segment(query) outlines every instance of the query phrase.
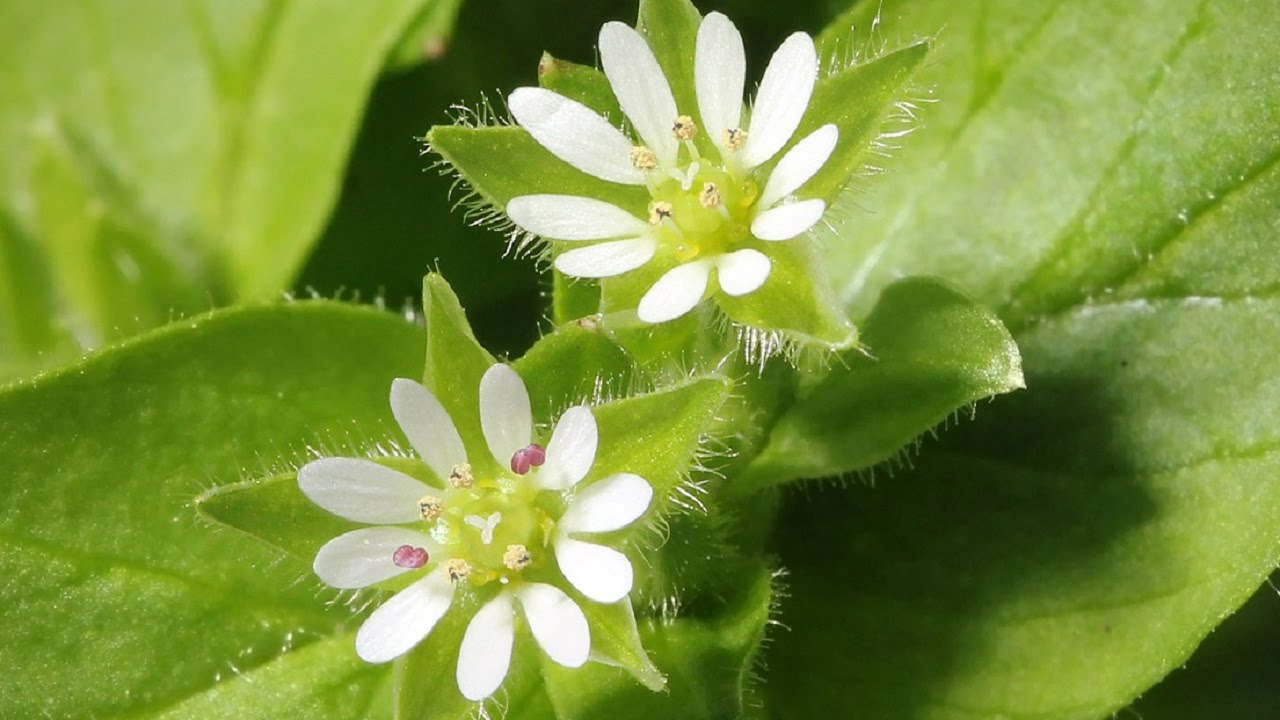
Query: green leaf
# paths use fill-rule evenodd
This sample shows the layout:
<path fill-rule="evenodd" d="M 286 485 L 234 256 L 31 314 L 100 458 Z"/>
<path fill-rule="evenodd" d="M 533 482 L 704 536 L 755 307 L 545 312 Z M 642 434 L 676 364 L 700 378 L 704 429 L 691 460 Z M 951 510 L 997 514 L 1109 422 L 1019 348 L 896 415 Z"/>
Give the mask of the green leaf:
<path fill-rule="evenodd" d="M 795 591 L 782 621 L 792 628 L 774 647 L 769 688 L 780 717 L 805 717 L 838 701 L 871 716 L 926 718 L 1107 718 L 1184 661 L 1210 630 L 1248 598 L 1280 559 L 1280 466 L 1277 462 L 1280 392 L 1272 360 L 1280 339 L 1274 290 L 1280 277 L 1274 229 L 1280 186 L 1280 86 L 1269 82 L 1279 56 L 1269 39 L 1280 20 L 1273 2 L 1126 4 L 1091 1 L 1047 5 L 997 1 L 971 16 L 940 0 L 883 3 L 899 38 L 947 29 L 920 80 L 942 98 L 888 169 L 884 182 L 856 202 L 875 212 L 851 215 L 829 257 L 845 297 L 864 308 L 893 277 L 921 273 L 941 275 L 995 308 L 1021 347 L 1029 391 L 1000 399 L 921 456 L 916 469 L 843 499 L 826 495 L 787 516 L 782 551 Z M 868 29 L 876 7 L 867 5 L 839 23 Z"/>
<path fill-rule="evenodd" d="M 734 489 L 751 489 L 762 484 L 782 484 L 796 479 L 835 476 L 866 469 L 897 456 L 926 432 L 942 424 L 949 417 L 979 400 L 1023 387 L 1020 354 L 1008 332 L 994 315 L 944 284 L 925 279 L 909 279 L 888 286 L 862 327 L 864 350 L 844 354 L 822 380 L 805 389 L 804 395 L 779 418 L 764 448 L 744 474 L 735 478 Z"/>
<path fill-rule="evenodd" d="M 410 68 L 424 61 L 428 62 L 437 61 L 447 54 L 464 0 L 428 0 L 422 4 L 418 17 L 405 30 L 388 57 L 388 69 Z"/>
<path fill-rule="evenodd" d="M 391 314 L 329 302 L 220 312 L 164 329 L 99 354 L 65 370 L 0 391 L 0 454 L 5 458 L 6 480 L 0 484 L 0 573 L 9 580 L 0 585 L 0 662 L 6 669 L 5 692 L 0 694 L 0 717 L 149 717 L 173 706 L 242 717 L 265 700 L 249 691 L 251 679 L 302 705 L 335 703 L 342 717 L 363 716 L 357 709 L 375 677 L 320 641 L 340 631 L 350 614 L 310 580 L 309 561 L 296 560 L 260 542 L 198 522 L 189 502 L 199 491 L 293 465 L 307 449 L 364 443 L 393 427 L 385 396 L 392 377 L 418 374 L 423 348 L 420 329 Z M 309 688 L 294 684 L 314 675 L 317 683 Z M 216 685 L 234 673 L 244 679 Z"/>
<path fill-rule="evenodd" d="M 0 369 L 23 374 L 217 303 L 274 297 L 287 289 L 331 208 L 341 172 L 368 91 L 390 48 L 428 0 L 370 2 L 353 9 L 335 1 L 294 4 L 146 1 L 123 6 L 102 0 L 73 4 L 6 4 L 0 11 L 0 66 L 6 69 L 0 91 L 0 213 L 0 283 L 38 288 L 12 309 L 27 328 L 49 322 L 42 334 L 10 332 L 0 338 Z"/>

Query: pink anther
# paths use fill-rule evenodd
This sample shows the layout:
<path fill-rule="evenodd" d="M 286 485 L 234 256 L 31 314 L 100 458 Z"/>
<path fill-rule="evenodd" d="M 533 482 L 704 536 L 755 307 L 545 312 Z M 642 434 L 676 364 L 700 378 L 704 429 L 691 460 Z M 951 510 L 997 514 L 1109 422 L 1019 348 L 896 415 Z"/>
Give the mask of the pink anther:
<path fill-rule="evenodd" d="M 424 548 L 407 545 L 402 545 L 394 551 L 392 559 L 395 565 L 404 568 L 415 569 L 423 567 L 428 562 L 429 556 L 427 552 Z"/>
<path fill-rule="evenodd" d="M 541 445 L 534 443 L 515 452 L 512 457 L 510 466 L 513 472 L 519 475 L 523 475 L 529 472 L 531 468 L 542 466 L 545 462 L 545 450 Z"/>

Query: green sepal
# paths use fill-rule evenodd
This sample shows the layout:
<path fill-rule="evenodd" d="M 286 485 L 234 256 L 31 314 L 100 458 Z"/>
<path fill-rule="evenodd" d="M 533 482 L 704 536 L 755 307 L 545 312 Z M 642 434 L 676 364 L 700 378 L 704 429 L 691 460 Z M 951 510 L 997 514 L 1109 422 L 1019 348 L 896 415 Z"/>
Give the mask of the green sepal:
<path fill-rule="evenodd" d="M 514 197 L 536 194 L 560 194 L 593 198 L 610 203 L 645 218 L 650 197 L 643 187 L 606 182 L 582 172 L 557 158 L 537 143 L 527 131 L 517 126 L 472 127 L 452 125 L 433 127 L 425 139 L 429 147 L 443 158 L 468 184 L 479 197 L 480 205 L 504 214 L 506 205 Z"/>
<path fill-rule="evenodd" d="M 594 661 L 621 668 L 647 689 L 655 693 L 666 689 L 667 679 L 653 662 L 644 645 L 638 626 L 633 606 L 629 598 L 624 598 L 617 603 L 603 604 L 589 601 L 574 593 L 575 597 L 587 618 L 592 631 L 592 656 Z M 546 667 L 555 664 L 543 659 L 544 675 L 554 673 L 555 669 Z"/>
<path fill-rule="evenodd" d="M 285 551 L 310 564 L 321 547 L 330 540 L 344 533 L 369 526 L 333 515 L 308 499 L 298 486 L 296 472 L 287 472 L 213 488 L 196 497 L 192 504 L 197 514 L 203 520 L 237 530 Z M 410 458 L 383 457 L 370 460 L 416 478 L 427 484 L 439 487 L 439 481 L 422 461 Z"/>
<path fill-rule="evenodd" d="M 945 421 L 948 417 L 982 399 L 1025 387 L 1018 347 L 1000 320 L 991 312 L 948 285 L 931 279 L 906 279 L 889 286 L 863 325 L 864 349 L 842 354 L 826 377 L 809 388 L 775 424 L 766 446 L 737 482 L 753 489 L 786 483 L 797 479 L 835 476 L 865 469 L 899 455 L 920 436 Z"/>
<path fill-rule="evenodd" d="M 552 268 L 553 279 L 552 294 L 552 314 L 554 322 L 562 324 L 596 315 L 600 312 L 601 294 L 599 283 L 594 280 L 569 277 Z"/>
<path fill-rule="evenodd" d="M 432 273 L 425 276 L 423 286 L 423 311 L 426 324 L 427 345 L 423 382 L 448 412 L 464 443 L 470 464 L 491 473 L 500 471 L 484 439 L 479 416 L 479 385 L 482 376 L 496 361 L 477 341 L 456 295 L 441 275 Z"/>
<path fill-rule="evenodd" d="M 592 109 L 616 125 L 623 121 L 624 115 L 605 74 L 599 69 L 558 59 L 548 53 L 544 53 L 538 65 L 538 80 L 540 86 L 583 104 Z"/>
<path fill-rule="evenodd" d="M 613 397 L 630 390 L 633 379 L 634 365 L 625 350 L 616 343 L 595 318 L 587 317 L 561 326 L 535 343 L 525 355 L 511 364 L 529 388 L 531 405 L 534 417 L 541 420 L 548 420 L 571 405 L 597 401 L 603 397 Z"/>
<path fill-rule="evenodd" d="M 792 145 L 827 123 L 834 123 L 840 133 L 835 150 L 819 172 L 797 191 L 797 195 L 806 198 L 822 198 L 830 204 L 852 179 L 863 172 L 867 157 L 873 149 L 872 143 L 882 133 L 886 119 L 896 103 L 903 98 L 904 90 L 929 55 L 931 45 L 927 42 L 919 42 L 821 78 L 816 85 L 807 111 L 792 140 Z"/>
<path fill-rule="evenodd" d="M 829 281 L 820 252 L 814 243 L 805 236 L 786 241 L 767 243 L 753 240 L 750 244 L 768 256 L 772 264 L 769 276 L 761 287 L 741 297 L 733 297 L 721 292 L 715 293 L 716 303 L 733 322 L 763 331 L 781 333 L 786 342 L 803 347 L 818 347 L 825 351 L 837 351 L 853 347 L 858 341 L 857 329 L 846 315 Z"/>
<path fill-rule="evenodd" d="M 640 639 L 668 676 L 667 692 L 647 693 L 636 686 L 634 680 L 623 670 L 596 663 L 572 671 L 545 662 L 546 692 L 555 705 L 558 720 L 589 720 L 605 717 L 617 720 L 651 720 L 656 717 L 670 717 L 685 720 L 732 720 L 760 718 L 763 708 L 754 685 L 757 674 L 758 656 L 772 612 L 775 595 L 773 571 L 758 562 L 740 575 L 732 590 L 713 606 L 694 608 L 678 617 L 642 619 L 639 624 Z"/>
<path fill-rule="evenodd" d="M 702 17 L 696 7 L 688 0 L 640 0 L 636 29 L 644 35 L 670 85 L 678 110 L 690 115 L 697 115 L 697 103 L 694 80 L 694 62 L 697 31 Z"/>

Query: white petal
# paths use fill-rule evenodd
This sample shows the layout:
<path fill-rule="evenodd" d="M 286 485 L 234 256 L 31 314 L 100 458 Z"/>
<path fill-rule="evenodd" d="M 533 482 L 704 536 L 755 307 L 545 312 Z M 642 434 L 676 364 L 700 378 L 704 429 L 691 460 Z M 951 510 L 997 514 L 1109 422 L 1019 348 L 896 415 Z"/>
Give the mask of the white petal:
<path fill-rule="evenodd" d="M 390 396 L 390 403 L 394 417 L 411 444 L 419 455 L 441 480 L 448 478 L 454 464 L 467 462 L 467 457 L 463 443 L 449 415 L 434 395 L 422 385 L 412 380 L 398 378 L 393 381 Z"/>
<path fill-rule="evenodd" d="M 757 216 L 751 226 L 751 232 L 757 239 L 769 241 L 779 241 L 791 239 L 808 230 L 821 219 L 826 208 L 825 203 L 817 198 L 783 205 L 765 211 Z"/>
<path fill-rule="evenodd" d="M 582 104 L 545 89 L 529 87 L 516 89 L 508 98 L 508 106 L 514 118 L 540 145 L 565 162 L 583 172 L 606 181 L 632 185 L 645 184 L 645 174 L 632 165 L 630 155 L 633 145 L 629 139 L 596 112 Z"/>
<path fill-rule="evenodd" d="M 561 520 L 559 526 L 563 532 L 606 532 L 619 529 L 632 523 L 648 509 L 653 496 L 653 489 L 645 479 L 637 475 L 626 473 L 620 473 L 597 481 L 577 493 Z"/>
<path fill-rule="evenodd" d="M 668 271 L 647 291 L 638 304 L 637 312 L 640 319 L 648 323 L 660 323 L 680 317 L 690 311 L 700 302 L 705 291 L 710 271 L 713 264 L 711 260 L 704 259 L 686 263 Z"/>
<path fill-rule="evenodd" d="M 601 64 L 622 109 L 648 147 L 655 152 L 664 168 L 674 168 L 679 144 L 672 131 L 673 124 L 679 113 L 667 79 L 644 38 L 630 26 L 615 21 L 606 23 L 599 33 L 599 48 Z"/>
<path fill-rule="evenodd" d="M 561 535 L 554 544 L 558 566 L 568 581 L 587 598 L 600 603 L 613 603 L 624 597 L 630 592 L 633 582 L 633 572 L 631 564 L 624 554 L 611 548 L 577 540 Z"/>
<path fill-rule="evenodd" d="M 454 585 L 440 573 L 433 572 L 398 593 L 372 613 L 358 631 L 355 642 L 357 654 L 366 661 L 372 663 L 388 662 L 404 654 L 426 637 L 449 608 L 454 592 Z"/>
<path fill-rule="evenodd" d="M 647 236 L 625 240 L 606 242 L 565 252 L 556 257 L 554 264 L 557 270 L 570 277 L 589 278 L 613 277 L 643 266 L 652 258 L 656 250 L 657 244 L 652 238 Z"/>
<path fill-rule="evenodd" d="M 515 197 L 506 205 L 506 214 L 522 229 L 543 237 L 568 241 L 595 240 L 638 235 L 648 232 L 648 224 L 615 205 L 590 198 L 566 195 L 540 194 Z"/>
<path fill-rule="evenodd" d="M 752 168 L 767 161 L 783 147 L 797 128 L 810 100 L 818 73 L 818 57 L 811 37 L 798 31 L 787 38 L 772 57 L 766 70 L 754 102 L 747 140 L 742 152 L 742 160 L 745 167 Z"/>
<path fill-rule="evenodd" d="M 330 540 L 318 552 L 314 560 L 313 569 L 323 582 L 335 588 L 344 589 L 362 588 L 402 574 L 411 570 L 397 565 L 392 560 L 395 550 L 404 545 L 429 549 L 435 544 L 423 533 L 401 527 L 387 526 L 363 528 L 346 533 Z"/>
<path fill-rule="evenodd" d="M 515 592 L 522 605 L 531 631 L 538 643 L 552 660 L 565 667 L 576 668 L 585 664 L 590 652 L 591 640 L 588 622 L 583 612 L 575 602 L 561 590 L 548 584 L 534 583 L 519 587 Z"/>
<path fill-rule="evenodd" d="M 481 379 L 479 394 L 479 404 L 481 427 L 487 443 L 500 467 L 507 467 L 516 451 L 528 447 L 532 438 L 532 420 L 530 400 L 525 385 L 520 377 L 510 366 L 497 364 L 489 368 Z"/>
<path fill-rule="evenodd" d="M 745 79 L 745 56 L 742 38 L 736 26 L 724 15 L 718 12 L 711 12 L 703 19 L 698 30 L 695 48 L 695 77 L 696 93 L 704 132 L 718 145 L 722 142 L 723 132 L 728 129 L 740 127 Z"/>
<path fill-rule="evenodd" d="M 477 701 L 492 695 L 501 685 L 508 673 L 514 636 L 514 609 L 511 593 L 504 591 L 479 610 L 468 625 L 461 643 L 456 674 L 459 689 L 468 700 Z"/>
<path fill-rule="evenodd" d="M 827 124 L 814 131 L 800 141 L 783 156 L 772 172 L 758 201 L 758 207 L 767 208 L 794 192 L 817 173 L 827 161 L 834 150 L 838 139 L 838 128 L 833 124 Z"/>
<path fill-rule="evenodd" d="M 717 258 L 718 278 L 721 289 L 727 294 L 735 297 L 747 294 L 757 289 L 765 282 L 771 271 L 771 261 L 765 254 L 753 249 L 742 249 Z"/>
<path fill-rule="evenodd" d="M 298 486 L 313 502 L 332 513 L 353 521 L 376 524 L 395 524 L 413 522 L 421 519 L 417 500 L 432 491 L 430 487 L 416 479 L 397 471 L 367 460 L 347 458 L 324 458 L 308 463 L 298 473 Z"/>
<path fill-rule="evenodd" d="M 598 446 L 598 428 L 591 410 L 585 406 L 575 406 L 566 410 L 559 420 L 546 449 L 545 463 L 534 478 L 539 487 L 550 490 L 563 490 L 573 486 L 584 478 L 593 464 Z"/>

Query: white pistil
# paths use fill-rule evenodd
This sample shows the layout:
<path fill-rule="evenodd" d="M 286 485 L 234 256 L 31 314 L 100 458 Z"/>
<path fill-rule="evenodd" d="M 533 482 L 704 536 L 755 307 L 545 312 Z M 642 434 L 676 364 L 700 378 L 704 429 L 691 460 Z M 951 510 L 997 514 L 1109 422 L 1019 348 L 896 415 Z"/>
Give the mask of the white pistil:
<path fill-rule="evenodd" d="M 492 543 L 495 529 L 500 522 L 502 517 L 501 512 L 495 511 L 486 518 L 476 515 L 465 516 L 464 520 L 467 525 L 480 530 L 480 537 L 483 544 L 487 545 Z"/>

